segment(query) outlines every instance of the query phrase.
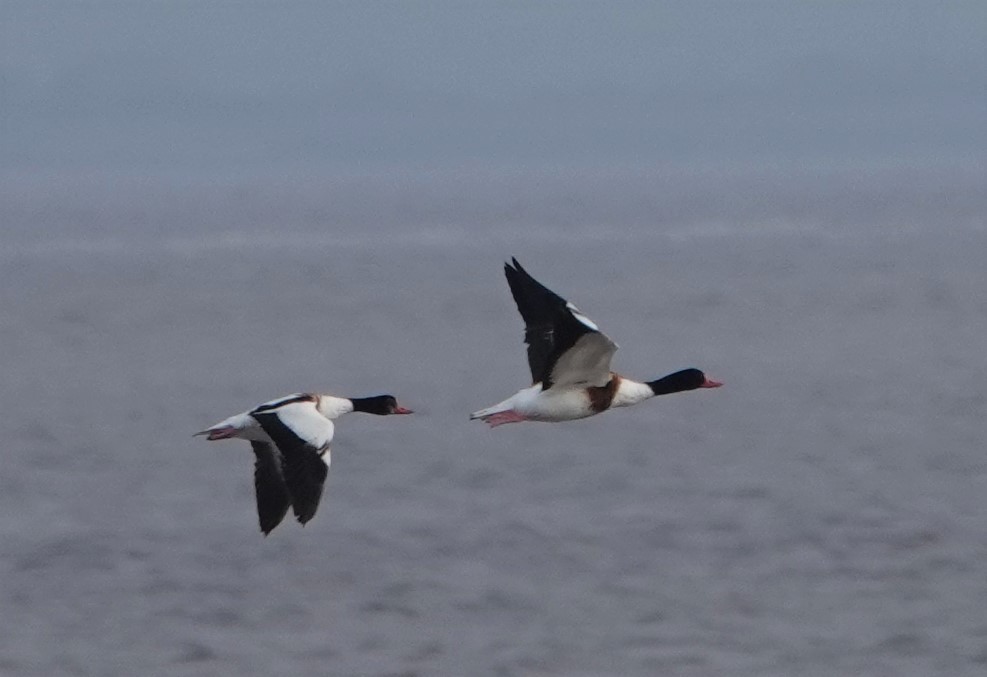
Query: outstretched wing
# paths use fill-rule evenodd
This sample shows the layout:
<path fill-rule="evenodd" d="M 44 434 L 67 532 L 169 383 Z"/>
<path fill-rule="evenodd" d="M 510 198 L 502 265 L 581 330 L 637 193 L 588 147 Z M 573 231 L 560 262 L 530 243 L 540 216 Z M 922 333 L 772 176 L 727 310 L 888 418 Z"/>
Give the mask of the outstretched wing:
<path fill-rule="evenodd" d="M 281 461 L 279 453 L 272 445 L 265 442 L 252 441 L 251 445 L 255 455 L 255 466 L 254 479 L 258 517 L 261 531 L 267 536 L 283 519 L 290 505 L 290 496 L 286 487 L 281 468 Z"/>
<path fill-rule="evenodd" d="M 518 309 L 525 323 L 525 340 L 528 345 L 528 361 L 534 383 L 542 382 L 544 391 L 553 386 L 587 385 L 604 386 L 610 379 L 610 361 L 617 348 L 616 344 L 599 330 L 598 326 L 582 313 L 572 304 L 550 290 L 533 278 L 513 257 L 512 264 L 505 264 L 505 274 Z"/>
<path fill-rule="evenodd" d="M 303 524 L 309 521 L 315 514 L 321 499 L 330 461 L 329 443 L 333 435 L 333 424 L 316 410 L 314 401 L 289 403 L 271 410 L 252 414 L 281 453 L 281 470 L 295 516 Z"/>

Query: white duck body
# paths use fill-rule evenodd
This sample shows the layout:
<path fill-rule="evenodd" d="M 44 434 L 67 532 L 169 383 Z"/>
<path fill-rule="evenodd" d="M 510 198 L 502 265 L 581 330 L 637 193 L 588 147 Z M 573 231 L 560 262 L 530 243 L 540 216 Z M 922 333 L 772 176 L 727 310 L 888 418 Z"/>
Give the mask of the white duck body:
<path fill-rule="evenodd" d="M 353 402 L 349 399 L 326 395 L 316 395 L 308 396 L 298 393 L 276 399 L 262 404 L 249 411 L 234 415 L 206 429 L 210 430 L 230 428 L 234 431 L 230 437 L 259 442 L 274 443 L 253 416 L 253 412 L 277 410 L 282 417 L 286 416 L 291 417 L 291 411 L 307 401 L 303 398 L 315 397 L 315 410 L 327 420 L 319 425 L 323 428 L 318 436 L 326 443 L 330 442 L 334 434 L 333 420 L 354 410 Z"/>
<path fill-rule="evenodd" d="M 471 419 L 478 419 L 505 412 L 513 412 L 527 420 L 550 422 L 559 422 L 584 418 L 600 413 L 608 408 L 630 406 L 655 396 L 655 392 L 647 384 L 634 381 L 612 374 L 611 383 L 600 388 L 576 387 L 563 388 L 556 386 L 544 391 L 541 383 L 537 383 L 530 387 L 522 390 L 502 402 L 471 414 Z M 599 391 L 606 402 L 592 396 L 593 391 Z M 616 379 L 616 388 L 609 393 L 605 391 Z"/>
<path fill-rule="evenodd" d="M 589 399 L 583 390 L 565 389 L 551 389 L 543 392 L 541 383 L 536 383 L 531 387 L 521 390 L 504 401 L 471 414 L 471 419 L 477 419 L 504 412 L 514 412 L 526 419 L 552 422 L 578 419 L 592 415 Z"/>

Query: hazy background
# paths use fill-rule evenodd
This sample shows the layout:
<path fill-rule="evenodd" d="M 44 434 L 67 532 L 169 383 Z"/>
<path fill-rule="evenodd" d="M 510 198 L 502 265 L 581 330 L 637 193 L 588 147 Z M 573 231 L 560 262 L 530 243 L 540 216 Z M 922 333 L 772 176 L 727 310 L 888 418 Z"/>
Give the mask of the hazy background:
<path fill-rule="evenodd" d="M 3 465 L 0 475 L 0 673 L 14 675 L 482 675 L 981 675 L 987 664 L 987 466 L 984 457 L 987 211 L 987 5 L 980 3 L 444 3 L 0 2 L 0 346 Z M 465 416 L 525 385 L 521 327 L 499 267 L 510 255 L 582 308 L 622 345 L 614 366 L 642 379 L 697 365 L 728 387 L 671 397 L 581 422 L 486 429 Z M 340 424 L 325 503 L 307 529 L 288 522 L 265 540 L 256 529 L 248 446 L 190 439 L 196 429 L 270 398 L 305 388 L 355 396 L 390 390 L 420 415 L 395 419 L 347 418 Z"/>

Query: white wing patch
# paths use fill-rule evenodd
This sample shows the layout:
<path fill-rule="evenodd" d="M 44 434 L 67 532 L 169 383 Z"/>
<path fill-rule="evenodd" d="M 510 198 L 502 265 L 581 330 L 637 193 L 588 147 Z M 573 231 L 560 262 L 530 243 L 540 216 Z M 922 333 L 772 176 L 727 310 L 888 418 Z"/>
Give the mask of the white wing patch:
<path fill-rule="evenodd" d="M 314 402 L 307 401 L 288 404 L 280 407 L 271 413 L 275 413 L 285 426 L 306 443 L 317 449 L 321 449 L 329 444 L 334 434 L 334 426 L 331 421 L 319 413 Z"/>
<path fill-rule="evenodd" d="M 566 307 L 577 320 L 589 328 L 594 331 L 600 331 L 597 325 L 574 306 L 571 302 L 567 302 Z"/>
<path fill-rule="evenodd" d="M 611 380 L 610 363 L 613 355 L 617 349 L 617 345 L 603 333 L 588 333 L 580 337 L 573 346 L 558 358 L 551 373 L 552 384 L 550 390 L 560 387 L 583 386 L 593 386 L 600 387 L 606 385 Z"/>

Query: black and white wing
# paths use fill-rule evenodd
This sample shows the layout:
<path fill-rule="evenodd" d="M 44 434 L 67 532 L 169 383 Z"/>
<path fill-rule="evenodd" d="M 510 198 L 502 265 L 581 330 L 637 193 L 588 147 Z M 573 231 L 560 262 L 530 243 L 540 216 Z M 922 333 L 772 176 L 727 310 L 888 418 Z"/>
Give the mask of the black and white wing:
<path fill-rule="evenodd" d="M 280 454 L 272 445 L 265 442 L 250 441 L 255 455 L 255 466 L 254 479 L 259 522 L 261 531 L 266 535 L 281 523 L 289 507 L 291 500 L 282 474 Z"/>
<path fill-rule="evenodd" d="M 542 382 L 544 391 L 554 386 L 569 386 L 584 385 L 602 387 L 611 380 L 610 361 L 618 346 L 571 303 L 556 294 L 537 281 L 512 257 L 513 266 L 505 263 L 505 274 L 519 311 L 525 323 L 525 340 L 528 345 L 528 361 L 534 383 Z"/>
<path fill-rule="evenodd" d="M 281 470 L 295 516 L 303 524 L 309 521 L 315 514 L 321 498 L 330 462 L 329 446 L 334 430 L 333 423 L 319 413 L 313 400 L 290 401 L 279 407 L 251 413 L 274 443 L 281 455 Z"/>

